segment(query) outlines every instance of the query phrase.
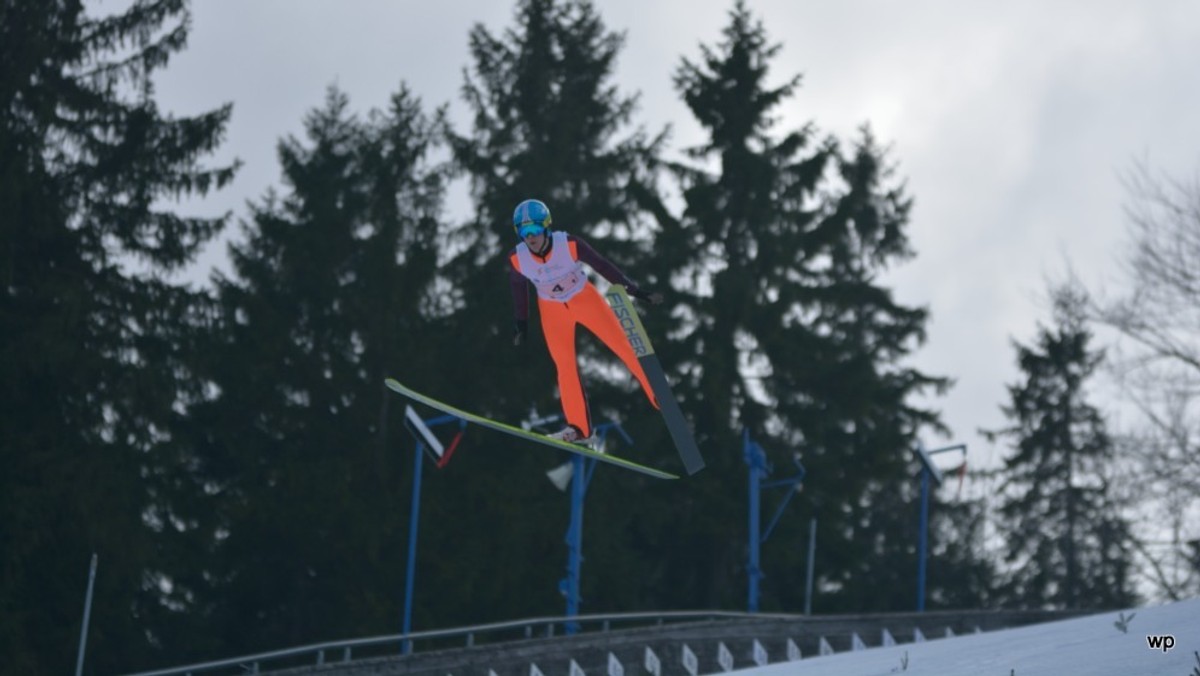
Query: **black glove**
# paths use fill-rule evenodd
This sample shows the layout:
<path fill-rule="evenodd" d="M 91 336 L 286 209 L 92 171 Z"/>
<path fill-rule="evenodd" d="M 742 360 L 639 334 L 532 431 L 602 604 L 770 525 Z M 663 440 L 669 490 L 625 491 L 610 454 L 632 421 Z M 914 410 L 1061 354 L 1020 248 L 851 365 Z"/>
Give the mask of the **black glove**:
<path fill-rule="evenodd" d="M 528 329 L 528 320 L 516 320 L 514 325 L 513 342 L 513 346 L 519 346 L 524 342 Z"/>
<path fill-rule="evenodd" d="M 629 295 L 641 301 L 647 302 L 652 305 L 658 305 L 662 303 L 664 299 L 663 295 L 658 292 L 654 292 L 648 293 L 643 289 L 639 287 L 628 288 Z"/>

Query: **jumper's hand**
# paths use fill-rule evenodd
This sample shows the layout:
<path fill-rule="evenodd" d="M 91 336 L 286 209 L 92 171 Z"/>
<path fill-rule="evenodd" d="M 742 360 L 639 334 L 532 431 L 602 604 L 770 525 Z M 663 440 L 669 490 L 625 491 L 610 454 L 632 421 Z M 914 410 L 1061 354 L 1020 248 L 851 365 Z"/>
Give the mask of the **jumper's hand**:
<path fill-rule="evenodd" d="M 627 291 L 630 296 L 640 301 L 648 303 L 652 305 L 660 305 L 664 300 L 664 296 L 659 292 L 647 292 L 645 289 L 637 287 L 630 287 Z"/>

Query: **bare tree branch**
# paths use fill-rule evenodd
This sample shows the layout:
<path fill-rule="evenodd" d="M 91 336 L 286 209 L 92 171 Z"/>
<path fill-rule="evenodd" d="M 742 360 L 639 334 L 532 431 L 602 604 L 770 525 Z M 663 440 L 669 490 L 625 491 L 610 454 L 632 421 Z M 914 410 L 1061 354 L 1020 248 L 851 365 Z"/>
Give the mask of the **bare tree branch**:
<path fill-rule="evenodd" d="M 1200 383 L 1200 173 L 1187 182 L 1151 171 L 1144 163 L 1135 163 L 1122 179 L 1129 198 L 1126 208 L 1129 242 L 1119 266 L 1123 279 L 1120 293 L 1112 297 L 1093 296 L 1088 305 L 1088 318 L 1113 331 L 1117 339 L 1108 352 L 1108 366 L 1125 402 L 1138 416 L 1122 437 L 1130 462 L 1129 485 L 1136 485 L 1146 520 L 1171 531 L 1170 547 L 1150 549 L 1145 541 L 1156 537 L 1148 531 L 1137 549 L 1147 565 L 1149 577 L 1160 592 L 1172 599 L 1200 592 L 1200 575 L 1186 545 L 1200 537 Z M 1187 571 L 1171 576 L 1168 571 Z"/>

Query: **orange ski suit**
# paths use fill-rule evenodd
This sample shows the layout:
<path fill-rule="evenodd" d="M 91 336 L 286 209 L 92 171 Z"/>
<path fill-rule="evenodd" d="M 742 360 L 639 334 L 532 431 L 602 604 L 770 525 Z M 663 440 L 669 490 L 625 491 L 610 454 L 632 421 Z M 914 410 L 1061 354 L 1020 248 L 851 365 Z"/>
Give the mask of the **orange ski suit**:
<path fill-rule="evenodd" d="M 585 438 L 591 435 L 591 423 L 586 398 L 578 371 L 575 332 L 577 323 L 585 326 L 619 357 L 639 383 L 653 406 L 658 409 L 658 403 L 645 374 L 614 312 L 593 284 L 581 272 L 577 288 L 572 296 L 560 300 L 546 297 L 539 290 L 538 305 L 544 338 L 556 368 L 562 408 L 566 423 L 577 428 Z M 571 260 L 577 265 L 582 260 L 598 271 L 609 281 L 627 286 L 632 295 L 642 295 L 639 289 L 614 265 L 580 239 L 556 232 L 547 249 L 539 256 L 520 244 L 510 257 L 511 266 L 510 279 L 518 323 L 528 319 L 528 287 L 532 282 L 537 290 L 536 270 L 522 270 L 522 256 L 536 266 L 546 264 L 554 254 L 554 245 L 567 245 Z"/>

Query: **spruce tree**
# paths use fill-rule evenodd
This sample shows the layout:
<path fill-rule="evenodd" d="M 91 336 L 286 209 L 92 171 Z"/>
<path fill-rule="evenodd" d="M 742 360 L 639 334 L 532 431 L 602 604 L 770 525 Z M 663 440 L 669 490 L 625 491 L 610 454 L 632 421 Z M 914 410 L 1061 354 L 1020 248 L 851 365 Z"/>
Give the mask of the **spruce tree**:
<path fill-rule="evenodd" d="M 954 500 L 932 499 L 930 509 L 925 608 L 930 609 L 984 609 L 994 607 L 996 582 L 999 575 L 996 564 L 987 554 L 990 518 L 989 503 L 985 497 L 959 497 Z M 907 592 L 915 583 L 911 576 L 914 566 L 904 567 L 901 588 Z M 961 480 L 949 475 L 943 492 L 954 490 Z M 908 510 L 910 522 L 916 522 L 915 508 Z"/>
<path fill-rule="evenodd" d="M 1056 292 L 1052 327 L 1040 326 L 1033 346 L 1014 342 L 1022 380 L 1008 387 L 1009 403 L 1001 408 L 1012 425 L 992 435 L 1010 440 L 1013 446 L 1003 465 L 998 528 L 1005 546 L 1005 560 L 1009 567 L 1000 602 L 1015 607 L 1070 609 L 1126 608 L 1136 600 L 1131 579 L 1130 525 L 1121 515 L 1110 484 L 1114 445 L 1101 411 L 1087 401 L 1087 386 L 1105 355 L 1091 347 L 1092 335 L 1083 316 L 1080 296 L 1067 288 Z"/>
<path fill-rule="evenodd" d="M 224 653 L 266 649 L 330 638 L 394 631 L 400 615 L 408 457 L 401 413 L 382 381 L 405 364 L 423 366 L 422 356 L 434 348 L 427 327 L 436 315 L 435 277 L 445 172 L 430 160 L 439 121 L 422 112 L 419 101 L 403 87 L 385 112 L 373 111 L 366 121 L 351 113 L 347 96 L 335 89 L 305 119 L 306 139 L 286 138 L 278 146 L 286 194 L 271 192 L 253 206 L 244 241 L 230 247 L 233 275 L 214 277 L 219 306 L 202 375 L 214 396 L 191 407 L 193 441 L 205 462 L 221 532 L 209 551 L 208 629 L 220 633 Z"/>
<path fill-rule="evenodd" d="M 627 267 L 638 262 L 638 244 L 645 245 L 644 228 L 628 187 L 649 182 L 648 165 L 658 144 L 648 141 L 641 129 L 629 130 L 637 99 L 621 95 L 611 83 L 623 37 L 608 31 L 590 2 L 547 0 L 524 0 L 516 5 L 516 26 L 497 37 L 480 24 L 472 30 L 469 41 L 473 67 L 467 72 L 463 96 L 473 116 L 469 133 L 451 132 L 449 136 L 455 159 L 469 180 L 476 213 L 449 241 L 453 251 L 463 251 L 450 264 L 463 309 L 462 320 L 475 323 L 464 333 L 472 352 L 491 362 L 494 349 L 480 346 L 480 339 L 494 335 L 505 348 L 512 329 L 512 308 L 506 279 L 509 253 L 517 241 L 510 222 L 515 204 L 532 196 L 549 204 L 555 227 L 586 238 L 615 263 Z M 471 386 L 502 412 L 515 388 L 500 378 L 477 378 L 474 370 L 462 368 Z M 535 395 L 548 410 L 552 405 L 553 378 L 546 379 L 544 368 L 518 382 L 524 385 L 538 384 Z M 530 390 L 514 393 L 522 409 L 528 406 Z M 537 344 L 541 337 L 535 329 L 530 335 Z"/>
<path fill-rule="evenodd" d="M 671 566 L 695 571 L 675 596 L 709 608 L 737 603 L 745 573 L 744 491 L 740 433 L 748 428 L 768 450 L 776 467 L 787 467 L 790 454 L 798 450 L 808 471 L 801 511 L 820 516 L 816 573 L 825 593 L 815 606 L 822 611 L 909 608 L 911 596 L 893 599 L 886 579 L 911 558 L 912 540 L 889 523 L 914 493 L 906 471 L 917 431 L 942 428 L 935 412 L 912 404 L 914 395 L 943 389 L 948 382 L 903 364 L 923 339 L 927 311 L 899 304 L 878 279 L 886 269 L 913 256 L 905 232 L 911 204 L 885 154 L 867 128 L 847 147 L 809 125 L 776 133 L 779 112 L 799 86 L 799 75 L 773 87 L 768 84 L 769 65 L 778 52 L 744 3 L 738 2 L 717 47 L 702 46 L 699 61 L 684 59 L 675 74 L 676 88 L 709 137 L 674 168 L 686 203 L 680 217 L 656 206 L 661 226 L 654 248 L 662 257 L 661 279 L 672 281 L 670 320 L 661 312 L 649 318 L 651 332 L 673 337 L 660 351 L 674 367 L 678 393 L 694 419 L 699 442 L 708 454 L 710 469 L 693 479 L 698 502 L 669 508 L 690 546 L 679 550 Z M 764 607 L 794 609 L 802 605 L 803 535 L 807 529 L 796 526 L 772 536 L 786 540 L 764 548 Z M 795 576 L 771 579 L 772 571 L 796 571 Z"/>
<path fill-rule="evenodd" d="M 554 368 L 545 347 L 533 301 L 528 342 L 519 348 L 512 345 L 513 308 L 508 281 L 508 256 L 517 241 L 510 219 L 515 205 L 527 198 L 540 198 L 550 207 L 554 228 L 582 237 L 640 282 L 647 225 L 629 186 L 652 184 L 649 167 L 661 141 L 631 126 L 637 99 L 621 94 L 612 82 L 623 37 L 608 30 L 591 3 L 572 0 L 523 0 L 517 3 L 514 26 L 498 34 L 478 25 L 470 33 L 471 63 L 463 90 L 472 126 L 449 134 L 455 160 L 469 181 L 475 214 L 446 236 L 446 248 L 456 254 L 445 269 L 458 307 L 444 341 L 455 357 L 438 379 L 412 386 L 498 419 L 519 423 L 535 406 L 540 414 L 560 413 Z M 461 500 L 479 500 L 490 509 L 459 514 L 452 526 L 480 536 L 448 539 L 445 555 L 459 585 L 473 590 L 473 598 L 457 616 L 461 622 L 560 612 L 563 600 L 557 588 L 567 557 L 561 541 L 567 525 L 568 499 L 547 481 L 543 472 L 568 459 L 561 455 L 472 428 L 453 464 Z M 647 481 L 616 470 L 599 469 L 589 492 L 587 527 L 588 557 L 583 576 L 586 613 L 601 610 L 615 598 L 633 598 L 638 588 L 635 576 L 620 573 L 631 564 L 625 549 L 615 544 L 641 514 L 639 490 Z M 597 423 L 627 411 L 662 425 L 622 366 L 584 329 L 578 337 L 582 376 Z M 647 462 L 676 462 L 669 446 L 642 445 Z M 504 563 L 519 558 L 521 567 Z"/>
<path fill-rule="evenodd" d="M 176 456 L 167 431 L 177 417 L 176 403 L 193 387 L 183 355 L 191 341 L 197 295 L 169 281 L 225 223 L 223 218 L 187 218 L 172 211 L 171 198 L 203 193 L 232 179 L 233 167 L 206 168 L 202 160 L 217 147 L 231 112 L 229 105 L 190 117 L 176 117 L 158 109 L 151 76 L 186 44 L 188 17 L 183 0 L 144 0 L 114 14 L 93 15 L 77 1 L 26 2 L 6 0 L 0 4 L 0 216 L 0 381 L 4 403 L 0 410 L 0 645 L 6 673 L 65 674 L 73 667 L 91 553 L 99 555 L 87 663 L 93 673 L 113 673 L 159 660 L 160 638 L 177 604 L 164 573 L 178 562 L 165 543 L 193 526 L 176 512 L 187 499 L 189 458 Z"/>

